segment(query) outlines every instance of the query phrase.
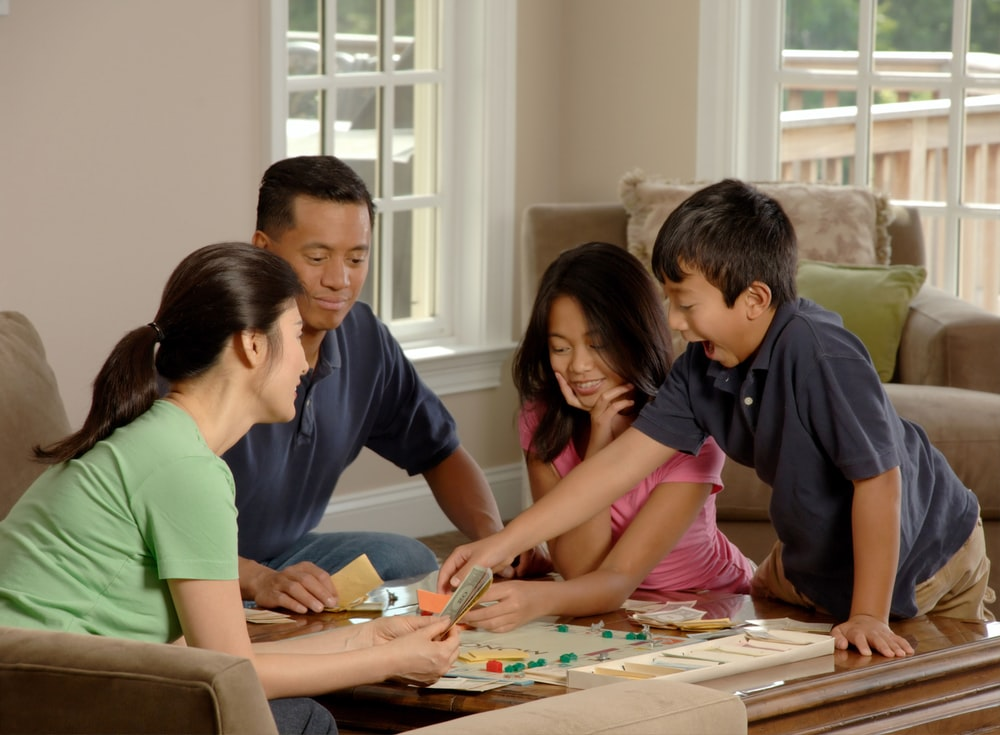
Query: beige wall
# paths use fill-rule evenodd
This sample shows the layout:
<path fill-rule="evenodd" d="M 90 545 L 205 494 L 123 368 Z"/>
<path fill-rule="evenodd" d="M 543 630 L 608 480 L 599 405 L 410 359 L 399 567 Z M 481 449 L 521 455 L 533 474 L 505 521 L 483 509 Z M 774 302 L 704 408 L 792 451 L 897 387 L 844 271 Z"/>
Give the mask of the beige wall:
<path fill-rule="evenodd" d="M 123 332 L 152 318 L 163 281 L 184 254 L 207 242 L 250 237 L 256 184 L 264 165 L 261 119 L 262 50 L 260 0 L 141 0 L 11 0 L 11 14 L 0 17 L 0 309 L 22 310 L 35 322 L 47 346 L 72 422 L 81 422 L 89 404 L 89 384 L 110 348 Z M 615 198 L 618 177 L 633 166 L 681 179 L 694 175 L 697 3 L 692 0 L 519 0 L 516 211 L 536 201 L 601 201 Z M 512 421 L 516 399 L 505 367 L 502 388 L 446 397 L 469 450 L 486 469 L 520 461 Z M 403 481 L 405 475 L 373 457 L 365 457 L 348 472 L 339 494 Z"/>

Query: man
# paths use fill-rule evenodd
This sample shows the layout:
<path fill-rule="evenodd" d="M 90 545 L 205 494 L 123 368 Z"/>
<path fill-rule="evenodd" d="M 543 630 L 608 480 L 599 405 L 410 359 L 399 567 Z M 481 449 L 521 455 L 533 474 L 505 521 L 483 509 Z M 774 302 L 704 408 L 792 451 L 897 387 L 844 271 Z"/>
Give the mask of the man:
<path fill-rule="evenodd" d="M 362 532 L 313 534 L 341 474 L 365 445 L 407 471 L 424 476 L 442 510 L 461 531 L 474 540 L 502 529 L 497 506 L 483 472 L 460 444 L 452 417 L 437 397 L 423 383 L 395 340 L 366 303 L 356 303 L 369 271 L 374 205 L 363 180 L 348 166 L 333 156 L 305 156 L 278 161 L 265 172 L 260 186 L 254 244 L 278 254 L 291 264 L 306 289 L 298 302 L 303 321 L 302 345 L 310 368 L 298 387 L 295 418 L 287 424 L 257 425 L 224 456 L 235 476 L 239 514 L 240 582 L 243 597 L 265 607 L 284 607 L 297 612 L 318 611 L 337 602 L 329 574 L 365 552 L 384 580 L 429 573 L 438 567 L 433 552 L 416 540 L 396 534 Z M 545 556 L 530 554 L 518 569 L 537 571 Z"/>

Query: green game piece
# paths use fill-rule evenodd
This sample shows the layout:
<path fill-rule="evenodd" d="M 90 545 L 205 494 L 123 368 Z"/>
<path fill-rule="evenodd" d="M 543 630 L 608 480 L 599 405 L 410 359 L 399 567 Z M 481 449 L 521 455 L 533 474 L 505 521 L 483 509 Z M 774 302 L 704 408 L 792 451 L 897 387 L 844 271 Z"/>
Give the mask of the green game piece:
<path fill-rule="evenodd" d="M 614 633 L 610 630 L 604 630 L 602 633 L 602 637 L 605 638 L 612 638 Z"/>
<path fill-rule="evenodd" d="M 557 626 L 556 630 L 563 633 L 568 632 L 569 628 L 567 624 L 561 624 Z"/>
<path fill-rule="evenodd" d="M 625 635 L 626 640 L 636 640 L 637 637 L 635 633 L 631 632 L 630 632 Z"/>
<path fill-rule="evenodd" d="M 635 638 L 638 640 L 646 640 L 648 636 L 644 633 L 637 633 L 639 634 L 635 634 Z"/>

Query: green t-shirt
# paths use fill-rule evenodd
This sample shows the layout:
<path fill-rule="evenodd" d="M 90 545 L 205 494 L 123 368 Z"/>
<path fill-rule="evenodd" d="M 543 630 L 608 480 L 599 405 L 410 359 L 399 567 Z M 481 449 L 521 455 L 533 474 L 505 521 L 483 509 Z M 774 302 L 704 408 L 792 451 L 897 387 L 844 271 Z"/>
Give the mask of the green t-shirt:
<path fill-rule="evenodd" d="M 0 625 L 97 634 L 166 643 L 182 633 L 166 579 L 234 579 L 238 578 L 237 533 L 234 481 L 227 465 L 209 449 L 190 416 L 169 402 L 160 401 L 132 423 L 117 430 L 81 458 L 49 468 L 29 488 L 0 525 Z"/>

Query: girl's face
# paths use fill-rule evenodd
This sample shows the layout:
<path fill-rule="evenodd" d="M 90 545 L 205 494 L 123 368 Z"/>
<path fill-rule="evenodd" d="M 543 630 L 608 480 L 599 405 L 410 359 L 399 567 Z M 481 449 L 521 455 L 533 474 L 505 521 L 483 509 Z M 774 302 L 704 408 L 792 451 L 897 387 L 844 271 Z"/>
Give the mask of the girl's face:
<path fill-rule="evenodd" d="M 309 369 L 301 343 L 303 322 L 297 305 L 292 301 L 277 322 L 279 347 L 274 350 L 261 386 L 260 394 L 264 404 L 265 422 L 285 422 L 294 418 L 296 393 L 302 375 Z"/>
<path fill-rule="evenodd" d="M 600 344 L 599 339 L 592 331 L 578 302 L 570 296 L 559 296 L 553 302 L 548 317 L 548 339 L 550 363 L 553 371 L 563 376 L 584 408 L 591 409 L 604 391 L 624 384 L 625 380 L 611 369 L 604 357 L 604 345 Z"/>

